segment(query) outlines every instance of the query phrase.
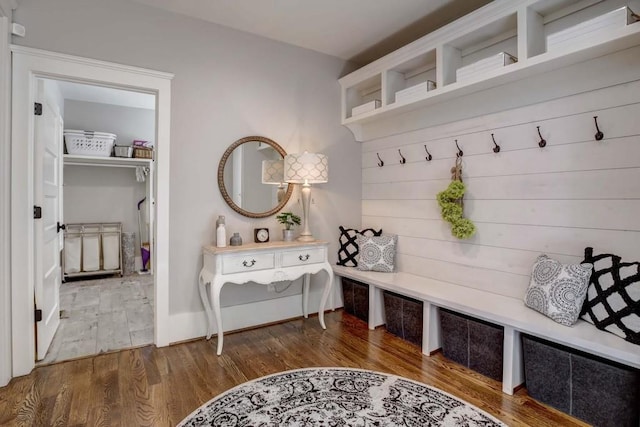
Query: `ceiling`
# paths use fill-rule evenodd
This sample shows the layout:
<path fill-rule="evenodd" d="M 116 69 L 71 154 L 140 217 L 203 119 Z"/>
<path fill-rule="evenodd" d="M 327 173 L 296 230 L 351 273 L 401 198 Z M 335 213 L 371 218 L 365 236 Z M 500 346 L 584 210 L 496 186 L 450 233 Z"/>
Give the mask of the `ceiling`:
<path fill-rule="evenodd" d="M 366 64 L 478 8 L 492 0 L 133 0 L 140 3 L 211 22 L 279 41 L 313 50 L 361 64 Z"/>
<path fill-rule="evenodd" d="M 148 109 L 155 109 L 155 95 L 124 90 L 78 83 L 65 81 L 56 81 L 62 96 L 65 100 L 70 100 L 99 103 L 128 107 Z"/>

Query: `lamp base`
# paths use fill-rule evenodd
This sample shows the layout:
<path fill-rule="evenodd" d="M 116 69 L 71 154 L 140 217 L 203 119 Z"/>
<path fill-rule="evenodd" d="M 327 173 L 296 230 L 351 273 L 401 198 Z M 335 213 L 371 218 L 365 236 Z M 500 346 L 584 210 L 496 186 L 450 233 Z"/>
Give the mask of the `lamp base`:
<path fill-rule="evenodd" d="M 296 239 L 297 241 L 306 242 L 311 242 L 317 240 L 311 235 L 301 235 Z"/>

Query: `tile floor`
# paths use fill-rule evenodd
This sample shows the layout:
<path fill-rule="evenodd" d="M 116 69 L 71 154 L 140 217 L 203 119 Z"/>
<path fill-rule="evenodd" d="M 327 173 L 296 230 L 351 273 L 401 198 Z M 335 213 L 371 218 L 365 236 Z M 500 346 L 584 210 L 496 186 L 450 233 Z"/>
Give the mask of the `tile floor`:
<path fill-rule="evenodd" d="M 153 343 L 153 275 L 134 275 L 130 276 L 65 282 L 60 287 L 61 320 L 60 325 L 46 356 L 39 364 L 46 364 L 121 349 L 145 345 Z"/>

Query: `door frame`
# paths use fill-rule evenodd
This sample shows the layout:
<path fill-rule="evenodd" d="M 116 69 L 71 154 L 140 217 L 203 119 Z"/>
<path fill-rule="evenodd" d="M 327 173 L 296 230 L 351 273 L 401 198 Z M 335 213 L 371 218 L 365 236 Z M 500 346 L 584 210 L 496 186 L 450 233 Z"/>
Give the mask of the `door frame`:
<path fill-rule="evenodd" d="M 12 377 L 11 346 L 11 307 L 10 302 L 11 292 L 10 269 L 10 188 L 10 179 L 7 173 L 1 173 L 0 178 L 0 388 L 8 383 Z M 0 0 L 0 170 L 9 171 L 11 167 L 10 158 L 10 127 L 11 57 L 10 46 L 12 12 L 17 6 L 16 0 Z"/>
<path fill-rule="evenodd" d="M 11 320 L 12 376 L 27 375 L 35 366 L 35 342 L 33 305 L 34 295 L 34 258 L 33 179 L 34 123 L 33 105 L 36 94 L 36 78 L 70 81 L 148 93 L 156 96 L 156 132 L 155 189 L 152 193 L 155 207 L 155 253 L 153 266 L 155 302 L 154 319 L 154 344 L 159 347 L 168 345 L 170 335 L 168 294 L 169 270 L 169 201 L 171 81 L 173 74 L 19 46 L 11 45 L 13 56 L 11 154 Z"/>

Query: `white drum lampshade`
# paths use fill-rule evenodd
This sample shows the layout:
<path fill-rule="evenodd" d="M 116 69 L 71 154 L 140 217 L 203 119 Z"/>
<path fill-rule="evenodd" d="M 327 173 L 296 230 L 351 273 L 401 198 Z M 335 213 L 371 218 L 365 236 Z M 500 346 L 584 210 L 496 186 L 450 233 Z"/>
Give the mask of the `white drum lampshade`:
<path fill-rule="evenodd" d="M 324 183 L 328 182 L 328 159 L 326 155 L 321 154 L 305 152 L 301 154 L 290 154 L 285 156 L 284 161 L 284 181 L 293 184 L 302 184 L 303 220 L 304 227 L 298 240 L 303 241 L 311 241 L 315 240 L 311 233 L 309 223 L 310 191 L 310 184 L 315 183 Z"/>

